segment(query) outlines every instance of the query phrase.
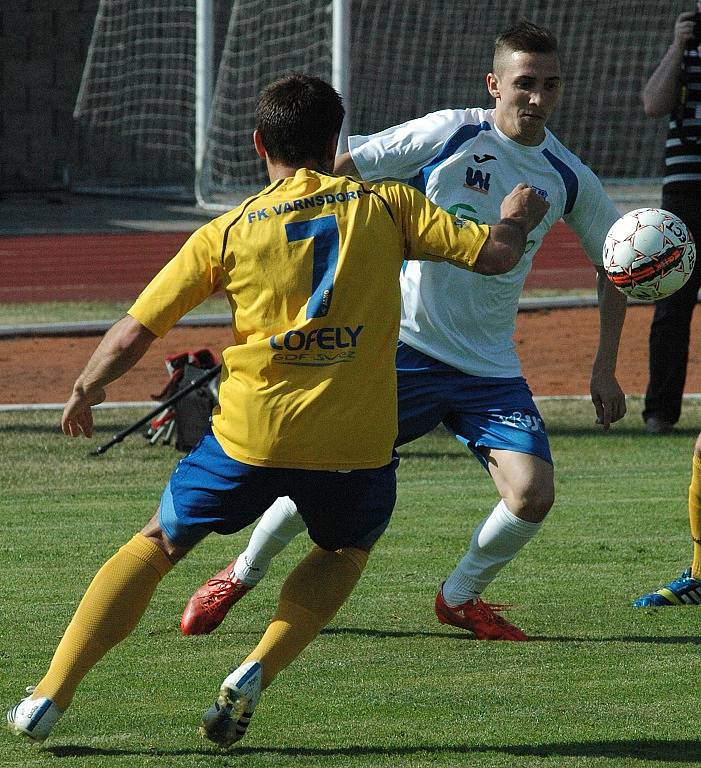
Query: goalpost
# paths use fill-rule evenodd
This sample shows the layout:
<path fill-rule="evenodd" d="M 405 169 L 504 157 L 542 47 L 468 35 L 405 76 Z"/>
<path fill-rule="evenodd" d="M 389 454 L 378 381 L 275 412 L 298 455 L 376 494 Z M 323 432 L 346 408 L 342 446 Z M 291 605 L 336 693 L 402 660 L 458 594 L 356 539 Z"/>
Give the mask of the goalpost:
<path fill-rule="evenodd" d="M 196 176 L 200 173 L 204 162 L 206 147 L 207 128 L 211 110 L 214 73 L 214 23 L 213 0 L 196 0 L 196 42 L 195 79 L 195 155 L 194 162 Z"/>
<path fill-rule="evenodd" d="M 227 208 L 267 182 L 263 166 L 251 148 L 252 114 L 258 91 L 276 77 L 293 68 L 331 80 L 342 95 L 348 112 L 346 132 L 369 133 L 436 109 L 466 106 L 492 106 L 484 84 L 497 34 L 520 17 L 552 29 L 559 39 L 564 81 L 563 97 L 549 127 L 604 180 L 634 181 L 660 179 L 667 121 L 645 118 L 640 100 L 640 89 L 671 41 L 673 19 L 689 4 L 684 0 L 639 0 L 634 24 L 619 24 L 630 3 L 623 0 L 598 0 L 592 3 L 562 3 L 558 0 L 472 0 L 468 4 L 447 0 L 197 0 L 101 0 L 74 114 L 96 126 L 115 126 L 137 144 L 162 154 L 168 164 L 182 163 L 192 193 L 203 206 L 217 210 Z"/>

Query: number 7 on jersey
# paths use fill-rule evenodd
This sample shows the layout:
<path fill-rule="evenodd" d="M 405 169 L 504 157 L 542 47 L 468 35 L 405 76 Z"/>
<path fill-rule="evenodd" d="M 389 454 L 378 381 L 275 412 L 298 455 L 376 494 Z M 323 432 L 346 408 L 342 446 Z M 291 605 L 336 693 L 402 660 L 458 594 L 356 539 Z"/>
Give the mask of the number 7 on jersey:
<path fill-rule="evenodd" d="M 334 278 L 338 261 L 338 251 L 339 239 L 337 222 L 334 214 L 316 219 L 285 224 L 288 243 L 313 238 L 313 261 L 312 292 L 307 306 L 306 319 L 322 317 L 328 314 L 332 298 Z"/>

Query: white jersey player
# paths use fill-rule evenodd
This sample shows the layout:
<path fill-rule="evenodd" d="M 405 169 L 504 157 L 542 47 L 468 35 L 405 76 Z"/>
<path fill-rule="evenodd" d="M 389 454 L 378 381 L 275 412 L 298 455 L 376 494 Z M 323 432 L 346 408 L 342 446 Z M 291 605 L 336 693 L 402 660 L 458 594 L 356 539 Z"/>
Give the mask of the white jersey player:
<path fill-rule="evenodd" d="M 595 175 L 544 126 L 559 98 L 561 83 L 557 42 L 550 32 L 524 21 L 504 32 L 496 41 L 493 69 L 485 79 L 496 108 L 443 110 L 372 135 L 349 137 L 350 153 L 337 158 L 336 171 L 374 180 L 390 177 L 410 183 L 453 214 L 485 224 L 499 221 L 499 204 L 517 182 L 527 182 L 551 205 L 541 224 L 529 234 L 525 255 L 512 273 L 495 277 L 450 271 L 444 264 L 408 263 L 401 279 L 403 309 L 397 359 L 399 410 L 399 445 L 420 437 L 442 423 L 480 460 L 492 478 L 501 499 L 473 533 L 467 552 L 437 592 L 435 609 L 438 621 L 470 630 L 480 639 L 525 640 L 527 635 L 479 597 L 496 575 L 538 531 L 554 500 L 553 463 L 544 426 L 522 373 L 513 338 L 519 297 L 534 257 L 547 231 L 562 217 L 575 231 L 596 271 L 601 323 L 600 341 L 591 379 L 591 394 L 598 422 L 606 429 L 625 414 L 625 398 L 615 377 L 616 358 L 625 312 L 625 299 L 606 278 L 601 267 L 604 235 L 619 215 Z M 228 609 L 262 577 L 270 560 L 303 527 L 291 498 L 282 498 L 265 514 L 244 553 L 193 594 L 180 623 L 185 634 L 208 633 L 222 621 Z"/>
<path fill-rule="evenodd" d="M 468 273 L 457 281 L 448 266 L 426 262 L 407 265 L 402 277 L 403 314 L 400 337 L 404 343 L 473 376 L 520 377 L 521 369 L 513 338 L 518 303 L 532 260 L 548 230 L 561 218 L 575 231 L 593 265 L 602 265 L 602 244 L 609 228 L 619 215 L 594 173 L 544 128 L 544 139 L 534 147 L 513 142 L 495 123 L 495 109 L 442 110 L 369 136 L 350 136 L 349 141 L 350 155 L 359 175 L 367 181 L 389 178 L 405 180 L 452 214 L 481 223 L 498 223 L 500 202 L 518 181 L 525 181 L 551 205 L 541 224 L 529 234 L 525 255 L 515 270 L 496 279 Z"/>

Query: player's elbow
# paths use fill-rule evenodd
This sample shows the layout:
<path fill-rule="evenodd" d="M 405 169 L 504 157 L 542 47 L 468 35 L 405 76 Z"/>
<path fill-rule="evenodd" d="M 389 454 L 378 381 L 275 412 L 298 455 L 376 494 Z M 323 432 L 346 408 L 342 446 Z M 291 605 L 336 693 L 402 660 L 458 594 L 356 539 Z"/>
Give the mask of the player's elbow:
<path fill-rule="evenodd" d="M 135 355 L 137 359 L 146 352 L 152 343 L 158 336 L 135 318 L 127 314 L 110 328 L 105 336 L 114 348 L 122 352 Z"/>
<path fill-rule="evenodd" d="M 360 176 L 350 153 L 348 152 L 336 156 L 334 166 L 334 174 L 339 175 L 351 176 L 359 178 Z"/>
<path fill-rule="evenodd" d="M 646 117 L 651 118 L 661 118 L 666 116 L 669 112 L 669 110 L 661 108 L 659 105 L 643 101 L 643 107 Z"/>
<path fill-rule="evenodd" d="M 661 118 L 667 116 L 670 112 L 673 105 L 664 100 L 661 100 L 658 94 L 653 94 L 645 92 L 641 95 L 641 99 L 645 115 L 649 118 Z"/>

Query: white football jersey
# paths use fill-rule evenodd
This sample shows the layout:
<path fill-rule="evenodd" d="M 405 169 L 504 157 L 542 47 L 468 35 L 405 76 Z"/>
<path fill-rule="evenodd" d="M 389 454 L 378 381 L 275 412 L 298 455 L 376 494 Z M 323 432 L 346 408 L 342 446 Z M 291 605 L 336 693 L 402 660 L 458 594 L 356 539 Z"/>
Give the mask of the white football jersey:
<path fill-rule="evenodd" d="M 513 142 L 495 127 L 494 110 L 474 109 L 438 111 L 369 136 L 351 136 L 348 140 L 351 156 L 361 176 L 368 181 L 389 178 L 402 180 L 419 189 L 437 204 L 457 216 L 492 225 L 500 220 L 500 202 L 520 182 L 525 182 L 546 199 L 551 206 L 541 224 L 529 234 L 525 254 L 515 269 L 504 275 L 488 276 L 452 269 L 447 263 L 407 262 L 401 278 L 402 308 L 400 339 L 424 353 L 471 375 L 498 377 L 521 376 L 521 369 L 513 338 L 519 299 L 534 256 L 547 232 L 561 217 L 576 232 L 592 265 L 601 265 L 605 234 L 619 215 L 594 173 L 548 131 L 542 144 L 532 147 Z"/>

